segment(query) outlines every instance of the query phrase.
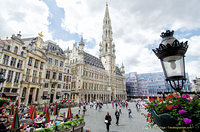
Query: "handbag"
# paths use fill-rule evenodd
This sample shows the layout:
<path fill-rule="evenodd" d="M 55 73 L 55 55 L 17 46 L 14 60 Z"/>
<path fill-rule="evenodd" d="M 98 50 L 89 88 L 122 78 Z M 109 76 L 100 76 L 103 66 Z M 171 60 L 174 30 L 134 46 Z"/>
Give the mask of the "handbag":
<path fill-rule="evenodd" d="M 108 120 L 105 120 L 105 123 L 108 123 Z"/>

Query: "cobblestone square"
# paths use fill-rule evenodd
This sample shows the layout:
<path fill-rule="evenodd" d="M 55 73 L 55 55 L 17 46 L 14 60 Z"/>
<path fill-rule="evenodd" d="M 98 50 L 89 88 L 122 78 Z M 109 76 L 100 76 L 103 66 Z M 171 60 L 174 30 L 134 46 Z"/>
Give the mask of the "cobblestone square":
<path fill-rule="evenodd" d="M 149 128 L 145 118 L 141 113 L 145 113 L 147 112 L 143 109 L 142 108 L 141 112 L 137 112 L 135 107 L 135 103 L 129 103 L 129 107 L 131 108 L 132 112 L 132 118 L 128 118 L 128 111 L 126 108 L 122 108 L 122 113 L 120 116 L 119 123 L 118 127 L 115 123 L 116 123 L 116 119 L 114 114 L 116 109 L 115 108 L 113 109 L 111 105 L 112 104 L 108 104 L 108 107 L 104 104 L 101 112 L 92 108 L 90 109 L 89 105 L 85 106 L 87 107 L 87 109 L 85 117 L 86 126 L 84 128 L 84 132 L 87 130 L 90 130 L 90 132 L 106 132 L 106 126 L 104 122 L 106 113 L 109 112 L 112 118 L 112 120 L 110 128 L 110 132 L 161 132 L 161 130 L 155 126 L 153 128 Z M 74 107 L 76 108 L 72 108 L 73 115 L 78 113 L 78 107 Z M 67 109 L 61 109 L 61 112 L 67 112 Z"/>

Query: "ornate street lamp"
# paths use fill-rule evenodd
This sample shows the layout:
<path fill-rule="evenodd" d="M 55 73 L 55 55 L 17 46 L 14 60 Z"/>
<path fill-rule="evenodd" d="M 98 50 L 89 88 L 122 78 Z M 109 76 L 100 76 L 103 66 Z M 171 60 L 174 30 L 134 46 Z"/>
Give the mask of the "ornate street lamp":
<path fill-rule="evenodd" d="M 187 50 L 188 46 L 187 41 L 185 42 L 180 42 L 175 38 L 173 37 L 174 31 L 167 30 L 166 32 L 162 32 L 160 36 L 163 38 L 163 39 L 160 45 L 159 44 L 159 48 L 153 49 L 153 51 L 160 60 L 166 79 L 170 84 L 170 85 L 175 91 L 180 92 L 183 87 L 184 83 L 184 80 L 186 80 L 185 73 L 185 64 L 184 60 L 185 54 Z"/>
<path fill-rule="evenodd" d="M 2 82 L 3 83 L 6 79 L 4 77 L 2 72 L 0 72 L 0 87 Z M 0 94 L 0 96 L 2 96 L 2 92 L 3 92 L 1 88 L 0 89 L 1 89 Z"/>

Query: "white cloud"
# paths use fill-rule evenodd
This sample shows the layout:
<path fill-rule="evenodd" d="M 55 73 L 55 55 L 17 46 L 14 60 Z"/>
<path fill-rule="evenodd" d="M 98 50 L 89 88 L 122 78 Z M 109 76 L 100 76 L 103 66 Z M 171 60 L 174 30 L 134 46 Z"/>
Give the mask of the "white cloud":
<path fill-rule="evenodd" d="M 1 39 L 5 39 L 5 37 L 9 37 L 13 34 L 17 34 L 20 30 L 22 33 L 22 37 L 29 37 L 38 36 L 38 33 L 42 31 L 44 36 L 44 39 L 50 39 L 52 38 L 50 33 L 48 30 L 48 26 L 49 22 L 48 21 L 48 17 L 49 13 L 48 8 L 44 2 L 40 0 L 13 0 L 3 0 L 5 1 L 1 1 L 0 24 L 1 30 L 0 35 Z"/>
<path fill-rule="evenodd" d="M 200 14 L 199 10 L 200 0 L 192 0 L 189 2 L 186 0 L 176 0 L 178 1 L 170 0 L 166 1 L 150 0 L 125 0 L 127 1 L 118 0 L 114 1 L 109 1 L 109 9 L 113 33 L 113 41 L 116 46 L 116 62 L 121 65 L 122 61 L 124 63 L 126 72 L 133 72 L 135 71 L 141 73 L 162 71 L 159 59 L 154 54 L 149 47 L 157 48 L 160 42 L 161 42 L 160 33 L 167 29 L 172 29 L 182 31 L 187 31 L 187 32 L 200 27 Z M 1 30 L 0 33 L 0 38 L 3 39 L 7 36 L 10 36 L 14 33 L 21 31 L 24 37 L 30 37 L 37 36 L 38 32 L 43 31 L 44 36 L 44 40 L 51 39 L 53 38 L 50 31 L 48 29 L 48 16 L 51 15 L 47 6 L 42 0 L 6 0 L 1 2 L 0 23 Z M 98 56 L 99 45 L 98 45 L 101 40 L 102 35 L 103 21 L 105 10 L 105 0 L 56 0 L 58 6 L 64 9 L 65 13 L 65 17 L 62 21 L 62 28 L 71 33 L 75 33 L 82 34 L 87 41 L 96 40 L 96 43 L 92 49 L 88 47 L 86 42 L 85 50 L 93 55 Z M 196 74 L 200 73 L 200 68 L 198 67 L 200 64 L 200 52 L 197 51 L 200 49 L 200 36 L 193 36 L 188 39 L 189 47 L 186 58 L 194 57 L 192 60 L 188 59 L 186 65 L 186 70 L 191 74 Z M 65 50 L 68 46 L 71 48 L 75 40 L 64 41 L 60 39 L 55 41 Z M 153 47 L 156 43 L 157 47 Z"/>
<path fill-rule="evenodd" d="M 64 41 L 62 40 L 55 40 L 55 41 L 60 47 L 61 48 L 64 50 L 66 50 L 69 46 L 69 49 L 72 49 L 73 47 L 74 42 L 75 44 L 75 40 Z"/>
<path fill-rule="evenodd" d="M 140 73 L 162 71 L 159 59 L 155 56 L 153 52 L 146 47 L 152 47 L 153 44 L 157 44 L 156 49 L 161 41 L 160 33 L 167 29 L 171 29 L 183 31 L 189 31 L 200 27 L 200 14 L 198 5 L 200 5 L 200 1 L 196 0 L 193 0 L 189 2 L 186 0 L 178 1 L 170 0 L 166 1 L 150 0 L 144 2 L 144 0 L 134 0 L 136 1 L 128 0 L 124 1 L 118 0 L 113 1 L 109 1 L 109 10 L 110 14 L 113 33 L 114 42 L 116 45 L 116 53 L 117 63 L 121 64 L 122 60 L 124 62 L 125 66 L 127 72 L 135 71 Z M 83 33 L 85 39 L 95 39 L 97 43 L 93 52 L 98 52 L 98 43 L 101 41 L 102 31 L 103 18 L 105 10 L 105 1 L 83 0 L 57 0 L 57 5 L 65 10 L 65 18 L 62 24 L 62 27 L 70 32 L 75 33 Z M 188 55 L 199 55 L 198 49 L 199 45 L 197 43 L 200 38 L 191 38 L 191 44 L 195 42 L 196 44 L 189 47 Z M 199 72 L 199 68 L 192 68 L 195 67 L 193 64 L 198 64 L 198 61 L 192 62 L 189 61 L 187 65 L 191 65 L 191 69 L 195 69 Z M 189 70 L 189 74 L 195 73 L 195 71 Z"/>
<path fill-rule="evenodd" d="M 186 55 L 189 56 L 196 56 L 200 57 L 200 51 L 199 53 L 200 45 L 200 36 L 192 36 L 192 37 L 188 39 L 184 39 L 182 40 L 185 41 L 187 40 L 188 42 L 189 47 Z"/>

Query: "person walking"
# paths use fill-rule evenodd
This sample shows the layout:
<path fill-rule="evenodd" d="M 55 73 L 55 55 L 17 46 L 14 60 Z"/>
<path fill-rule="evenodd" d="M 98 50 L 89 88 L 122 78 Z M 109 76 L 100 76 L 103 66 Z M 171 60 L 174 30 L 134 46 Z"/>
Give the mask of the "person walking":
<path fill-rule="evenodd" d="M 128 114 L 129 118 L 132 118 L 131 112 L 132 114 L 132 112 L 130 108 L 128 108 Z"/>
<path fill-rule="evenodd" d="M 115 113 L 116 119 L 116 125 L 120 124 L 119 123 L 119 118 L 120 114 L 117 109 Z"/>
<path fill-rule="evenodd" d="M 85 104 L 84 106 L 83 104 L 83 118 L 85 116 L 86 108 Z"/>
<path fill-rule="evenodd" d="M 112 107 L 114 110 L 114 102 L 112 102 Z"/>
<path fill-rule="evenodd" d="M 109 132 L 109 127 L 111 124 L 112 119 L 110 115 L 109 116 L 109 112 L 107 112 L 107 115 L 105 117 L 105 121 L 107 132 Z"/>
<path fill-rule="evenodd" d="M 117 103 L 116 103 L 115 102 L 116 110 L 118 105 Z"/>
<path fill-rule="evenodd" d="M 136 106 L 137 112 L 139 112 L 139 105 L 137 101 Z"/>
<path fill-rule="evenodd" d="M 119 105 L 119 113 L 122 114 L 121 107 L 122 107 L 120 103 Z"/>

